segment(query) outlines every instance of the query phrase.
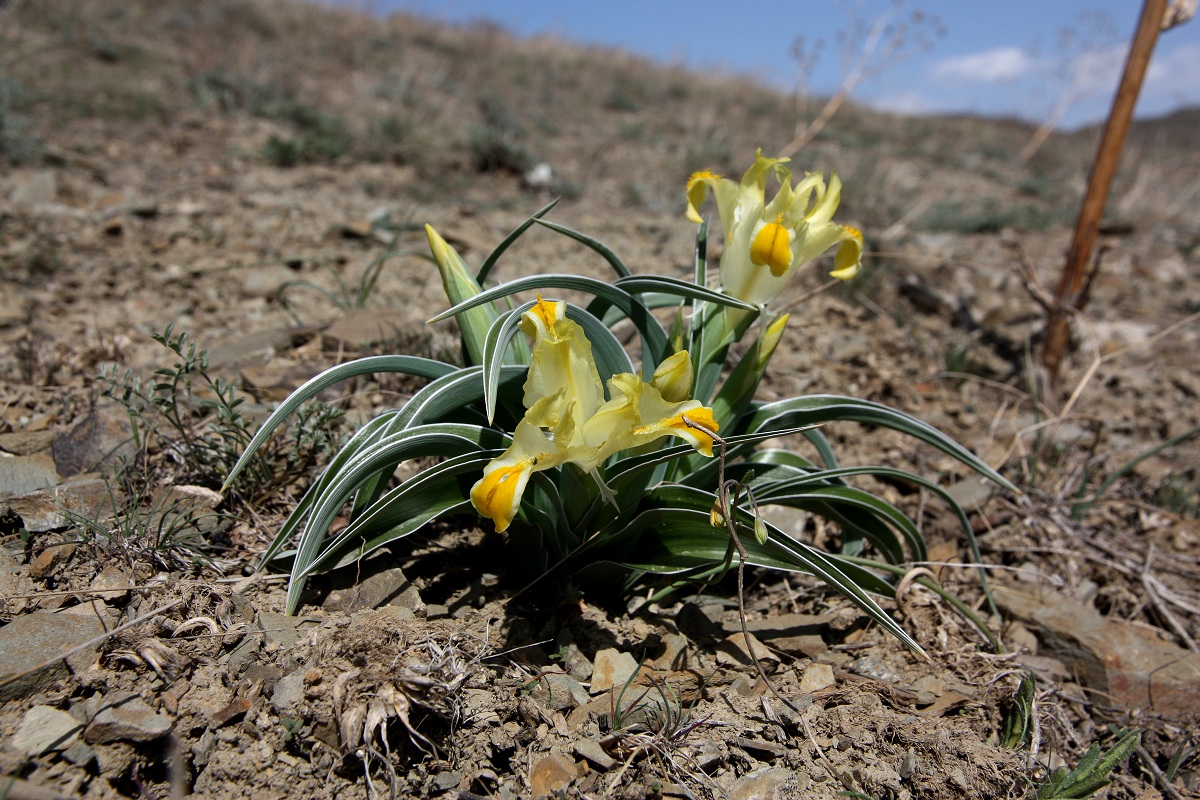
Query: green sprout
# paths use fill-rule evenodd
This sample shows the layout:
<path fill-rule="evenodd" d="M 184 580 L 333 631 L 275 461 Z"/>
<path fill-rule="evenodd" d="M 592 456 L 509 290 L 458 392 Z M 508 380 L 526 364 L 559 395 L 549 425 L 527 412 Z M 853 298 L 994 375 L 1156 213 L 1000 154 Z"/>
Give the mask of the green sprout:
<path fill-rule="evenodd" d="M 894 505 L 851 483 L 861 475 L 903 481 L 936 493 L 956 514 L 979 560 L 965 513 L 929 478 L 886 466 L 842 467 L 820 426 L 840 420 L 890 428 L 925 442 L 1012 491 L 1016 488 L 974 455 L 936 429 L 898 410 L 870 401 L 824 393 L 763 403 L 754 396 L 787 326 L 788 315 L 773 314 L 768 307 L 798 269 L 836 245 L 834 278 L 849 279 L 857 273 L 863 245 L 859 231 L 833 223 L 841 184 L 810 173 L 794 187 L 785 160 L 759 156 L 740 183 L 702 171 L 688 181 L 688 217 L 699 223 L 693 279 L 632 274 L 612 250 L 589 236 L 543 219 L 553 202 L 515 229 L 474 272 L 434 229 L 426 229 L 451 307 L 432 321 L 456 319 L 461 333 L 463 366 L 400 354 L 368 357 L 333 367 L 296 390 L 262 425 L 227 480 L 232 480 L 279 425 L 307 399 L 340 380 L 368 373 L 403 372 L 430 380 L 401 407 L 383 411 L 354 434 L 307 491 L 264 554 L 260 567 L 290 559 L 287 613 L 296 612 L 308 577 L 356 560 L 441 519 L 481 514 L 494 521 L 537 572 L 631 588 L 651 575 L 667 576 L 668 590 L 714 578 L 743 564 L 815 575 L 852 601 L 867 615 L 918 653 L 919 645 L 879 606 L 875 596 L 894 597 L 897 566 L 926 560 L 926 542 L 914 522 Z M 483 288 L 502 254 L 535 223 L 567 236 L 602 256 L 616 276 L 609 281 L 571 274 L 540 274 Z M 840 552 L 823 552 L 763 518 L 761 508 L 789 506 L 831 521 L 843 532 Z M 717 281 L 708 281 L 707 225 L 697 211 L 711 190 L 726 236 Z M 804 437 L 813 455 L 764 444 L 794 434 Z M 612 329 L 629 324 L 639 333 L 636 356 L 628 352 Z M 585 305 L 543 298 L 562 290 L 591 297 Z M 333 535 L 329 527 L 349 504 L 350 524 Z M 726 370 L 730 347 L 748 338 L 737 364 Z M 422 468 L 395 484 L 397 467 L 412 461 Z M 538 298 L 512 307 L 512 295 L 537 292 Z M 773 175 L 780 188 L 768 203 L 765 185 Z M 670 325 L 652 312 L 673 309 Z"/>

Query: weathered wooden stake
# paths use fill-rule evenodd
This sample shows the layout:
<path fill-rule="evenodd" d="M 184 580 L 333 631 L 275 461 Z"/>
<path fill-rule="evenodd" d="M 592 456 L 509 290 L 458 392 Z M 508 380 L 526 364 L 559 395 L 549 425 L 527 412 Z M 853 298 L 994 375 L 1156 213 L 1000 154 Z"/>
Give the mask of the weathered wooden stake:
<path fill-rule="evenodd" d="M 1042 357 L 1051 390 L 1056 385 L 1059 368 L 1070 338 L 1070 314 L 1081 310 L 1086 302 L 1084 288 L 1088 282 L 1088 273 L 1103 212 L 1119 162 L 1137 98 L 1156 42 L 1164 23 L 1168 0 L 1145 0 L 1137 30 L 1124 67 L 1124 72 L 1104 129 L 1063 271 L 1055 293 L 1055 303 L 1051 312 Z"/>

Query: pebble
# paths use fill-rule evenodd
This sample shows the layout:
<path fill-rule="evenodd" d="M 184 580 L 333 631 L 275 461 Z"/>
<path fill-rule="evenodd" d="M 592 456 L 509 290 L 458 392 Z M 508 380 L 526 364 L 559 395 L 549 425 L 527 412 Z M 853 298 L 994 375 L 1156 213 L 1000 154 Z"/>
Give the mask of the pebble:
<path fill-rule="evenodd" d="M 638 668 L 638 664 L 630 654 L 611 649 L 598 650 L 594 661 L 590 685 L 590 693 L 594 695 L 612 688 L 623 686 L 634 674 Z"/>
<path fill-rule="evenodd" d="M 158 714 L 137 695 L 126 695 L 107 701 L 84 731 L 84 739 L 91 744 L 102 744 L 120 741 L 141 742 L 154 741 L 168 734 L 173 722 L 165 716 Z"/>
<path fill-rule="evenodd" d="M 532 797 L 537 798 L 565 788 L 578 776 L 577 766 L 574 760 L 567 756 L 555 753 L 551 753 L 543 758 L 534 765 L 530 772 L 530 784 Z"/>
<path fill-rule="evenodd" d="M 84 726 L 68 713 L 47 705 L 35 705 L 26 712 L 17 731 L 9 742 L 12 747 L 30 757 L 37 757 L 53 750 L 62 750 L 73 744 Z"/>
<path fill-rule="evenodd" d="M 813 664 L 806 668 L 799 683 L 799 690 L 803 693 L 810 693 L 833 686 L 836 681 L 832 667 L 827 664 Z"/>

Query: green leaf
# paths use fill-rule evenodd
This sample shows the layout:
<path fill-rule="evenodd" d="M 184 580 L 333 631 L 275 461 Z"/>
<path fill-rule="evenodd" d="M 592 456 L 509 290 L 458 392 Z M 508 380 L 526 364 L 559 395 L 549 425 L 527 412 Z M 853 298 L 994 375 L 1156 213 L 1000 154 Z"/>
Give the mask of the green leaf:
<path fill-rule="evenodd" d="M 619 277 L 627 277 L 631 274 L 628 269 L 615 254 L 607 246 L 595 239 L 582 233 L 558 224 L 539 218 L 537 222 L 548 228 L 571 238 L 585 245 L 603 257 L 612 267 Z"/>
<path fill-rule="evenodd" d="M 336 568 L 412 533 L 439 517 L 473 510 L 469 495 L 470 487 L 482 474 L 494 451 L 483 451 L 478 457 L 450 459 L 422 470 L 419 474 L 386 492 L 357 519 L 335 537 L 322 544 L 321 553 L 302 574 L 293 576 L 303 578 L 320 570 Z M 360 546 L 347 549 L 356 540 L 363 542 Z M 469 477 L 469 484 L 463 480 L 464 475 Z"/>
<path fill-rule="evenodd" d="M 441 275 L 445 293 L 452 306 L 459 306 L 482 293 L 482 288 L 461 257 L 431 226 L 426 225 L 426 230 L 435 262 Z M 481 364 L 485 336 L 498 313 L 491 304 L 476 304 L 465 308 L 455 315 L 462 335 L 464 356 L 471 365 Z"/>
<path fill-rule="evenodd" d="M 914 437 L 929 444 L 1011 491 L 1020 492 L 1015 486 L 975 455 L 935 428 L 902 412 L 879 403 L 836 395 L 813 395 L 804 397 L 795 397 L 757 407 L 746 426 L 749 431 L 772 430 L 778 428 L 817 424 L 835 420 L 856 422 L 890 428 Z"/>
<path fill-rule="evenodd" d="M 539 291 L 551 288 L 579 291 L 591 294 L 621 309 L 639 331 L 643 341 L 644 349 L 653 356 L 647 362 L 656 363 L 664 357 L 669 345 L 666 333 L 647 307 L 636 297 L 618 286 L 589 277 L 555 273 L 520 278 L 495 287 L 436 316 L 430 321 L 434 322 L 451 317 L 466 309 L 523 291 Z M 589 307 L 589 311 L 598 318 L 603 318 L 603 313 L 598 313 Z"/>
<path fill-rule="evenodd" d="M 738 308 L 756 312 L 757 307 L 726 294 L 694 283 L 667 276 L 647 275 L 635 275 L 616 280 L 616 284 L 634 295 L 649 294 L 659 294 L 679 298 L 705 301 L 718 305 Z"/>
<path fill-rule="evenodd" d="M 478 431 L 488 430 L 474 426 L 462 426 L 470 429 L 465 435 L 440 429 L 426 430 L 420 426 L 395 432 L 356 453 L 337 474 L 332 475 L 327 487 L 313 502 L 312 510 L 301 534 L 292 568 L 292 577 L 288 590 L 286 613 L 293 614 L 299 604 L 305 579 L 318 556 L 329 527 L 341 509 L 362 484 L 381 471 L 391 472 L 399 462 L 412 458 L 443 456 L 467 460 L 481 457 L 479 444 L 467 438 Z M 488 461 L 500 451 L 485 451 Z"/>
<path fill-rule="evenodd" d="M 361 449 L 382 436 L 393 417 L 397 415 L 399 411 L 390 411 L 373 418 L 361 428 L 348 440 L 307 490 L 259 559 L 258 572 L 272 562 L 290 540 L 310 512 L 317 498 L 325 491 L 332 480 Z"/>
<path fill-rule="evenodd" d="M 673 507 L 650 509 L 638 515 L 621 534 L 628 543 L 618 561 L 628 567 L 649 572 L 670 574 L 718 563 L 724 558 L 728 548 L 728 533 L 722 528 L 712 528 L 707 511 Z M 866 614 L 916 652 L 923 654 L 923 650 L 885 611 L 828 556 L 789 537 L 768 522 L 768 541 L 761 546 L 749 534 L 741 540 L 748 553 L 748 564 L 814 575 L 827 583 L 857 606 Z M 748 534 L 752 528 L 753 518 L 748 514 L 742 522 Z M 736 552 L 733 557 L 735 565 L 738 558 Z"/>
<path fill-rule="evenodd" d="M 502 254 L 537 221 L 556 206 L 560 198 L 555 198 L 510 233 L 485 259 L 475 277 L 476 282 L 481 286 L 485 283 L 491 271 Z"/>
<path fill-rule="evenodd" d="M 333 367 L 315 376 L 292 392 L 262 424 L 225 480 L 221 490 L 225 491 L 258 450 L 278 427 L 305 402 L 336 383 L 360 375 L 384 372 L 389 373 L 402 373 L 435 379 L 455 372 L 459 368 L 436 360 L 403 355 L 383 355 L 363 358 Z"/>

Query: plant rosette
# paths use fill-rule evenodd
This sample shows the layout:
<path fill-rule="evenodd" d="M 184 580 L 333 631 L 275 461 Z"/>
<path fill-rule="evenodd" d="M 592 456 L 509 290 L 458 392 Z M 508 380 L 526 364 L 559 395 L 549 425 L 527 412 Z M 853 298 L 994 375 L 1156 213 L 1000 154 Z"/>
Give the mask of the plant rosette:
<path fill-rule="evenodd" d="M 840 199 L 840 182 L 810 173 L 794 186 L 784 160 L 759 155 L 740 183 L 699 172 L 687 183 L 688 217 L 699 224 L 693 278 L 632 274 L 610 248 L 584 234 L 545 220 L 552 202 L 508 235 L 474 272 L 431 226 L 425 229 L 451 307 L 430 322 L 456 318 L 461 333 L 463 366 L 403 354 L 366 357 L 333 367 L 301 386 L 263 423 L 226 482 L 231 481 L 276 428 L 306 401 L 336 382 L 367 373 L 400 372 L 430 379 L 404 406 L 382 412 L 355 432 L 315 480 L 267 548 L 260 564 L 291 563 L 286 612 L 296 612 L 308 577 L 357 560 L 440 519 L 479 514 L 524 549 L 521 562 L 577 579 L 615 570 L 627 591 L 650 575 L 667 576 L 667 589 L 718 577 L 742 559 L 727 525 L 742 532 L 746 565 L 815 575 L 841 593 L 877 623 L 918 652 L 921 648 L 874 599 L 894 596 L 896 576 L 927 557 L 924 537 L 910 518 L 888 501 L 852 484 L 861 475 L 903 481 L 935 493 L 956 513 L 978 562 L 978 551 L 964 512 L 931 478 L 884 466 L 842 466 L 819 426 L 843 420 L 890 428 L 926 443 L 1011 490 L 1016 488 L 976 456 L 933 427 L 882 403 L 831 394 L 801 396 L 770 402 L 755 400 L 756 391 L 786 330 L 788 315 L 771 313 L 770 304 L 797 271 L 836 245 L 834 278 L 853 278 L 863 251 L 861 233 L 831 221 Z M 602 256 L 617 276 L 612 282 L 566 273 L 527 276 L 484 288 L 501 255 L 536 223 L 569 237 Z M 788 506 L 832 522 L 842 533 L 838 551 L 824 551 L 762 518 L 763 506 Z M 698 210 L 711 190 L 726 236 L 715 286 L 708 283 L 707 227 Z M 640 371 L 612 328 L 627 321 L 638 331 Z M 767 444 L 795 434 L 805 440 L 811 455 Z M 393 485 L 398 466 L 419 459 L 428 467 Z M 583 306 L 549 298 L 558 290 L 591 297 Z M 730 370 L 725 363 L 731 345 L 746 339 L 744 354 Z M 329 527 L 348 505 L 350 524 L 335 534 Z M 769 202 L 765 190 L 772 175 L 780 186 Z M 536 293 L 536 298 L 512 307 L 517 293 Z M 669 309 L 669 325 L 653 313 Z"/>

